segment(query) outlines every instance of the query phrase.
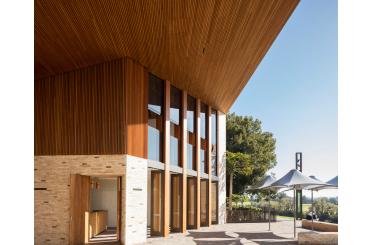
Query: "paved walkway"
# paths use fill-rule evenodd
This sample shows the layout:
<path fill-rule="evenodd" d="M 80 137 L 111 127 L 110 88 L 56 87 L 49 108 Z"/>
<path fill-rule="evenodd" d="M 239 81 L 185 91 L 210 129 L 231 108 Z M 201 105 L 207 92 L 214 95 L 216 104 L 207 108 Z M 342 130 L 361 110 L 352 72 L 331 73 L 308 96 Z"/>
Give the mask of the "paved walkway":
<path fill-rule="evenodd" d="M 221 225 L 214 225 L 210 227 L 203 227 L 199 230 L 189 230 L 186 235 L 180 234 L 172 234 L 167 238 L 153 237 L 148 239 L 144 244 L 165 245 L 169 244 L 186 245 L 190 244 L 205 245 L 225 245 L 256 244 L 263 245 L 270 244 L 274 245 L 297 244 L 297 241 L 293 239 L 293 220 L 287 220 L 281 219 L 271 224 L 271 231 L 268 231 L 268 223 L 232 223 Z M 308 231 L 304 229 L 300 228 L 301 222 L 297 221 L 297 232 Z"/>

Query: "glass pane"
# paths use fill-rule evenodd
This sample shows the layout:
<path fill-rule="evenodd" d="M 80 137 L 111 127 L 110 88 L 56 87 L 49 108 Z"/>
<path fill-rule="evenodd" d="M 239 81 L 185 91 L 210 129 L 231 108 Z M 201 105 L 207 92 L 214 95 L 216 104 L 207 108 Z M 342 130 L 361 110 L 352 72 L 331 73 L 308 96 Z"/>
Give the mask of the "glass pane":
<path fill-rule="evenodd" d="M 150 73 L 148 84 L 148 158 L 152 160 L 162 161 L 162 145 L 163 129 L 162 116 L 163 112 L 164 88 L 164 84 L 162 80 L 151 74 Z"/>
<path fill-rule="evenodd" d="M 204 139 L 206 139 L 206 132 L 207 128 L 206 125 L 207 121 L 206 118 L 207 110 L 207 106 L 203 103 L 201 103 L 200 110 L 200 137 Z"/>
<path fill-rule="evenodd" d="M 196 142 L 195 127 L 195 115 L 196 101 L 194 97 L 188 96 L 187 101 L 187 131 L 188 129 L 187 138 L 188 143 L 187 150 L 187 165 L 189 169 L 191 169 L 196 170 L 195 159 L 195 146 Z"/>
<path fill-rule="evenodd" d="M 180 129 L 181 107 L 181 91 L 173 86 L 171 86 L 170 95 L 170 164 L 177 166 L 180 166 L 180 145 L 181 135 Z"/>
<path fill-rule="evenodd" d="M 148 146 L 149 144 L 148 151 L 148 158 L 153 160 L 160 161 L 161 161 L 161 154 L 160 149 L 161 151 L 160 142 L 160 131 L 150 126 L 148 126 Z"/>
<path fill-rule="evenodd" d="M 193 150 L 194 149 L 193 145 L 189 144 L 187 144 L 187 163 L 188 169 L 193 169 L 193 155 L 194 157 Z"/>
<path fill-rule="evenodd" d="M 170 121 L 175 124 L 178 125 L 180 124 L 181 100 L 181 91 L 173 86 L 171 86 L 170 97 Z"/>
<path fill-rule="evenodd" d="M 200 171 L 201 173 L 205 173 L 205 152 L 202 148 L 200 151 Z"/>
<path fill-rule="evenodd" d="M 195 121 L 194 117 L 195 111 L 196 102 L 194 98 L 190 96 L 188 96 L 187 103 L 188 104 L 187 107 L 187 128 L 189 132 L 194 132 L 195 125 Z"/>
<path fill-rule="evenodd" d="M 173 165 L 178 166 L 179 164 L 179 160 L 178 156 L 179 156 L 178 152 L 179 148 L 179 140 L 176 138 L 172 136 L 170 136 L 170 164 Z"/>

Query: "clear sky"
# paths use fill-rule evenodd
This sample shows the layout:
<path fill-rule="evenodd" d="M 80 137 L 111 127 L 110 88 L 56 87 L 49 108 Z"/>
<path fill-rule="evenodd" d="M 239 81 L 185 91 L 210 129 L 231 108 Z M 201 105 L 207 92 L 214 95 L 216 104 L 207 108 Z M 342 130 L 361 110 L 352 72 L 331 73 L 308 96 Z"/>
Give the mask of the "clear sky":
<path fill-rule="evenodd" d="M 275 172 L 277 177 L 281 177 L 291 169 L 295 167 L 295 152 L 299 151 L 303 152 L 303 172 L 307 175 L 314 175 L 322 180 L 327 181 L 338 174 L 337 143 L 337 99 L 338 93 L 337 89 L 338 75 L 337 65 L 338 59 L 337 0 L 302 0 L 299 4 L 238 98 L 230 110 L 240 115 L 250 115 L 262 121 L 264 130 L 272 132 L 277 141 L 277 166 L 269 172 Z M 337 195 L 337 191 L 319 191 L 316 196 L 322 196 Z"/>

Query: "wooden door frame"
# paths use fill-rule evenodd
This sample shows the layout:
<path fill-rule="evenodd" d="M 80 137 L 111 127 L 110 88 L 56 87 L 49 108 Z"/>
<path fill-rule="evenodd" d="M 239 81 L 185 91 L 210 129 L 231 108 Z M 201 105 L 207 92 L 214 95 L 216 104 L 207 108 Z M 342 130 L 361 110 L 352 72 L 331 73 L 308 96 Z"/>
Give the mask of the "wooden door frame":
<path fill-rule="evenodd" d="M 182 185 L 183 178 L 182 174 L 171 174 L 170 197 L 171 202 L 170 205 L 170 228 L 171 232 L 181 232 L 182 228 Z M 175 184 L 172 182 L 177 181 L 178 183 L 178 195 L 181 196 L 181 198 L 178 209 L 179 209 L 179 225 L 178 223 L 179 228 L 177 229 L 174 228 L 173 219 L 174 208 L 173 203 L 173 192 Z"/>
<path fill-rule="evenodd" d="M 122 225 L 121 227 L 122 202 L 122 176 L 117 176 L 117 241 L 121 242 L 121 233 Z"/>
<path fill-rule="evenodd" d="M 164 208 L 163 201 L 164 201 L 163 197 L 164 193 L 163 192 L 163 187 L 164 175 L 163 171 L 159 170 L 151 170 L 150 180 L 151 184 L 150 187 L 151 197 L 150 222 L 151 236 L 161 236 L 163 232 L 163 216 Z M 160 231 L 158 232 L 154 232 L 153 226 L 154 228 L 153 222 L 154 222 L 153 218 L 154 212 L 154 191 L 153 193 L 154 180 L 153 176 L 155 175 L 158 174 L 160 179 L 160 185 L 159 189 L 160 197 L 160 216 L 161 221 L 160 222 Z"/>
<path fill-rule="evenodd" d="M 82 177 L 88 178 L 89 186 L 89 190 L 87 193 L 88 197 L 87 204 L 87 208 L 89 212 L 90 210 L 90 176 L 83 175 L 79 174 L 70 174 L 70 201 L 69 205 L 70 210 L 69 215 L 70 219 L 69 226 L 69 244 L 73 245 L 82 243 L 79 240 L 81 240 L 85 243 L 87 236 L 85 226 L 85 219 L 86 211 L 82 211 L 85 213 L 79 215 L 81 215 L 80 219 L 80 223 L 78 225 L 79 230 L 81 230 L 85 231 L 81 235 L 81 231 L 79 232 L 79 236 L 84 235 L 83 236 L 82 240 L 81 238 L 76 241 L 76 236 L 75 231 L 77 227 L 75 227 L 75 224 L 73 219 L 76 214 L 76 211 L 74 207 L 75 206 L 74 201 L 75 203 L 75 187 L 76 189 L 78 185 L 79 186 L 77 190 L 81 192 L 81 188 L 82 182 L 77 182 L 78 178 Z M 82 228 L 81 224 L 83 222 L 84 226 Z M 83 210 L 79 210 L 77 211 L 81 211 Z M 81 203 L 83 202 L 78 202 Z"/>

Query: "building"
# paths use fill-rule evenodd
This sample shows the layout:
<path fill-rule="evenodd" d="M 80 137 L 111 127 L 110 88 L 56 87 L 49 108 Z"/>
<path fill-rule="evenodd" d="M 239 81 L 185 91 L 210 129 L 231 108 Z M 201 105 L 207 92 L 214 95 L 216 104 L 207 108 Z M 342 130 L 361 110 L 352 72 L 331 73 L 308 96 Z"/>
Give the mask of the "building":
<path fill-rule="evenodd" d="M 226 181 L 225 160 L 226 142 L 225 115 L 251 76 L 298 3 L 298 0 L 206 1 L 179 1 L 163 0 L 141 1 L 79 1 L 35 0 L 35 185 L 35 244 L 80 244 L 93 240 L 100 231 L 110 232 L 106 236 L 126 244 L 145 242 L 148 235 L 168 236 L 170 232 L 179 232 L 225 222 L 226 196 Z"/>

